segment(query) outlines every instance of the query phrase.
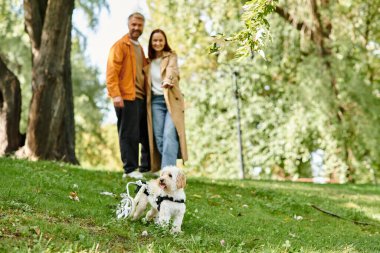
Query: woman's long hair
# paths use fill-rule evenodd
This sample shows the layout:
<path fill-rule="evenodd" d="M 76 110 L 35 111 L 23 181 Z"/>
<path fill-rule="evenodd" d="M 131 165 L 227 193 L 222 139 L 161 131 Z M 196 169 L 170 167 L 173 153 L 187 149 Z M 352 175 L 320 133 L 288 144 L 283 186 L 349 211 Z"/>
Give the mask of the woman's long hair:
<path fill-rule="evenodd" d="M 171 48 L 168 43 L 166 35 L 164 31 L 160 29 L 156 29 L 151 32 L 151 33 L 149 41 L 148 52 L 149 59 L 152 60 L 156 58 L 156 51 L 153 49 L 152 44 L 152 38 L 155 33 L 160 33 L 164 36 L 165 40 L 165 44 L 163 50 L 163 51 L 170 52 L 172 51 Z"/>

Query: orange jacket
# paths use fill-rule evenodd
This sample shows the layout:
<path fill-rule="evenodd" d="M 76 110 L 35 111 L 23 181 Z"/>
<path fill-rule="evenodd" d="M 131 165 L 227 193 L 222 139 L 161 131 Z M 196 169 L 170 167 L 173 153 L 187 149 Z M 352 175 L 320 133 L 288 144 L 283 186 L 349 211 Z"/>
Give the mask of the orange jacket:
<path fill-rule="evenodd" d="M 121 96 L 125 100 L 134 100 L 136 96 L 135 91 L 136 71 L 136 67 L 135 52 L 131 41 L 128 34 L 124 36 L 113 45 L 110 50 L 107 63 L 106 82 L 108 93 L 109 96 L 113 98 L 119 96 Z M 147 62 L 145 58 L 144 51 L 140 45 L 143 57 L 143 66 L 147 65 Z"/>

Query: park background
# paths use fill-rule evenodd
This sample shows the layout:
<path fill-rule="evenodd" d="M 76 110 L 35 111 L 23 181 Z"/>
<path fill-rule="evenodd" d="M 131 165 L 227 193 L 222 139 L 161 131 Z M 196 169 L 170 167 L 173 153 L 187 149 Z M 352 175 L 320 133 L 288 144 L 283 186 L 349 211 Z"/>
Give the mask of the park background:
<path fill-rule="evenodd" d="M 380 252 L 380 190 L 377 184 L 380 170 L 379 128 L 380 96 L 379 71 L 380 1 L 376 0 L 159 0 L 138 1 L 126 0 L 0 0 L 0 252 L 281 252 Z M 185 98 L 189 161 L 183 166 L 187 175 L 186 212 L 181 235 L 173 235 L 151 223 L 117 219 L 115 212 L 129 181 L 122 178 L 122 174 L 113 108 L 105 92 L 104 73 L 109 47 L 127 31 L 127 16 L 134 11 L 142 11 L 148 19 L 141 41 L 145 46 L 151 30 L 158 27 L 166 31 L 171 45 L 178 52 L 181 75 L 181 87 Z M 240 121 L 241 147 L 238 133 Z"/>
<path fill-rule="evenodd" d="M 75 130 L 75 159 L 85 168 L 100 170 L 122 171 L 113 108 L 106 94 L 104 73 L 108 50 L 115 41 L 127 32 L 127 16 L 134 11 L 140 11 L 148 17 L 141 41 L 145 48 L 151 30 L 159 27 L 167 33 L 170 44 L 178 53 L 181 75 L 181 86 L 186 102 L 186 126 L 190 160 L 183 166 L 190 176 L 217 178 L 238 178 L 242 176 L 237 125 L 236 86 L 237 82 L 245 177 L 256 179 L 299 180 L 316 177 L 321 182 L 335 182 L 376 183 L 380 168 L 380 150 L 378 146 L 380 138 L 380 85 L 379 81 L 380 53 L 379 37 L 380 21 L 378 17 L 380 4 L 377 0 L 362 1 L 356 0 L 322 1 L 291 0 L 267 1 L 277 5 L 272 9 L 263 8 L 266 1 L 213 0 L 195 1 L 178 0 L 152 1 L 81 1 L 77 0 L 74 8 L 71 47 L 71 66 Z M 0 1 L 1 58 L 9 70 L 15 74 L 20 82 L 22 103 L 19 130 L 21 135 L 28 132 L 28 117 L 33 92 L 31 88 L 33 68 L 30 38 L 25 31 L 23 1 Z M 255 14 L 262 14 L 266 21 L 251 19 Z M 251 24 L 254 33 L 246 33 Z M 247 45 L 251 45 L 251 52 L 247 52 Z"/>

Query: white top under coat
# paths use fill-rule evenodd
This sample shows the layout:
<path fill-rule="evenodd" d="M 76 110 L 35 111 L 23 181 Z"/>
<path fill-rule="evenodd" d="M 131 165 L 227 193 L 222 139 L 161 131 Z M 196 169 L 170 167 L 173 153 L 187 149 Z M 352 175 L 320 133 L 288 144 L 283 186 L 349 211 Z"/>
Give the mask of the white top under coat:
<path fill-rule="evenodd" d="M 150 74 L 151 72 L 152 89 L 153 95 L 163 95 L 162 81 L 161 76 L 161 68 L 160 66 L 162 61 L 162 57 L 152 60 L 151 65 Z"/>

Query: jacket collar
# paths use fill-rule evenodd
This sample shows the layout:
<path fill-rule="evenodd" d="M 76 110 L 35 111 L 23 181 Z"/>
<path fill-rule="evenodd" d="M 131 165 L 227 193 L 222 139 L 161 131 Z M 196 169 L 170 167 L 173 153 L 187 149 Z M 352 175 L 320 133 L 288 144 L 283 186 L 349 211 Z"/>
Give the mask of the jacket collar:
<path fill-rule="evenodd" d="M 129 36 L 129 32 L 128 34 L 124 35 L 121 40 L 122 40 L 122 42 L 127 44 L 130 45 L 131 45 L 131 40 Z"/>
<path fill-rule="evenodd" d="M 162 57 L 163 58 L 167 57 L 172 53 L 170 52 L 164 51 Z"/>

